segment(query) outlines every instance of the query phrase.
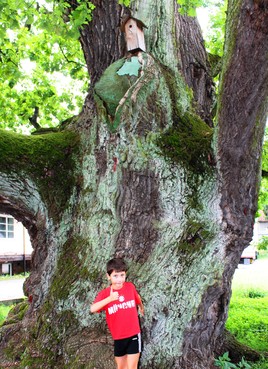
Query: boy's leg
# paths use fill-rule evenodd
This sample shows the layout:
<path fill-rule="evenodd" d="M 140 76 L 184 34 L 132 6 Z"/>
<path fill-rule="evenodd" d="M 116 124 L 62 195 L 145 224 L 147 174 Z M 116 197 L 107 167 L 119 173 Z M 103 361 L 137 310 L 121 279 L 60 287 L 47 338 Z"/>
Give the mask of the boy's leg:
<path fill-rule="evenodd" d="M 130 354 L 126 355 L 127 357 L 127 369 L 137 369 L 138 367 L 138 363 L 140 355 L 140 353 L 136 353 L 138 354 Z"/>
<path fill-rule="evenodd" d="M 117 367 L 117 369 L 128 369 L 127 356 L 127 355 L 123 356 L 115 356 L 115 360 Z"/>

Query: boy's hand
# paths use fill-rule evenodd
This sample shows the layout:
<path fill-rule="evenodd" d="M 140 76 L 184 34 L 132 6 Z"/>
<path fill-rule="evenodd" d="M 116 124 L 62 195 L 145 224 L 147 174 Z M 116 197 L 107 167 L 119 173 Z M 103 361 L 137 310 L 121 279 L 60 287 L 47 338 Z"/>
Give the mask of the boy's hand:
<path fill-rule="evenodd" d="M 111 301 L 115 301 L 118 300 L 119 296 L 119 293 L 115 291 L 113 293 L 113 290 L 111 286 L 110 293 L 110 297 Z"/>
<path fill-rule="evenodd" d="M 144 306 L 142 305 L 137 306 L 139 307 L 139 311 L 142 316 L 144 317 Z"/>

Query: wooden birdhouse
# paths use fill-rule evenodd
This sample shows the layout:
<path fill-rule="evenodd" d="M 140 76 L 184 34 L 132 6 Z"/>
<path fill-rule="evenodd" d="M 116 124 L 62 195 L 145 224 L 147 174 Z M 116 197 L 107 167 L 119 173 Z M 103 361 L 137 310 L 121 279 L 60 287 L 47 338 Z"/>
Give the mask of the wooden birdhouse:
<path fill-rule="evenodd" d="M 137 19 L 130 16 L 128 16 L 128 17 L 124 19 L 121 25 L 121 31 L 125 33 L 125 37 L 127 45 L 127 50 L 133 54 L 139 51 L 146 51 L 144 35 L 143 28 L 147 28 L 144 24 L 144 23 Z"/>

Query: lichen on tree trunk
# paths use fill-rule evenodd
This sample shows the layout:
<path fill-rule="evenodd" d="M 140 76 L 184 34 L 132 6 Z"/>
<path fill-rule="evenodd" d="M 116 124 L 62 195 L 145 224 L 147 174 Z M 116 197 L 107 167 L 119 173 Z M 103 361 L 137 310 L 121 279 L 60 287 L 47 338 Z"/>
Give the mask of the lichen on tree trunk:
<path fill-rule="evenodd" d="M 33 262 L 34 268 L 24 287 L 29 300 L 27 309 L 23 306 L 23 314 L 15 313 L 13 325 L 9 319 L 2 329 L 1 349 L 11 358 L 20 360 L 20 368 L 82 368 L 111 369 L 113 365 L 112 342 L 102 315 L 89 314 L 89 306 L 98 290 L 107 285 L 105 274 L 105 262 L 114 256 L 123 256 L 129 264 L 129 279 L 135 283 L 143 299 L 145 307 L 145 318 L 141 321 L 144 346 L 141 362 L 142 369 L 178 368 L 183 369 L 213 369 L 214 352 L 223 331 L 229 305 L 231 279 L 243 247 L 250 238 L 249 225 L 252 221 L 255 208 L 254 196 L 250 198 L 250 213 L 244 213 L 243 224 L 247 226 L 246 239 L 239 240 L 241 223 L 236 220 L 237 228 L 233 228 L 225 204 L 232 191 L 226 176 L 229 172 L 224 163 L 221 145 L 211 145 L 212 134 L 210 112 L 212 85 L 200 30 L 194 20 L 178 15 L 176 1 L 132 1 L 133 15 L 138 18 L 146 17 L 148 52 L 134 56 L 140 64 L 137 77 L 117 73 L 128 60 L 123 54 L 122 36 L 114 27 L 125 10 L 115 2 L 106 1 L 96 1 L 95 20 L 87 25 L 81 33 L 81 41 L 93 82 L 83 110 L 77 119 L 51 136 L 42 136 L 35 138 L 51 145 L 55 137 L 64 138 L 70 134 L 73 139 L 65 143 L 46 161 L 33 160 L 43 154 L 44 148 L 36 145 L 27 154 L 26 160 L 31 162 L 34 172 L 18 165 L 15 157 L 11 163 L 12 167 L 0 166 L 5 179 L 1 185 L 0 209 L 8 211 L 27 225 L 34 247 Z M 101 30 L 105 24 L 112 24 L 114 28 L 110 45 L 102 40 L 103 32 L 95 32 L 94 41 L 98 46 L 94 57 L 90 36 L 95 28 Z M 252 181 L 247 183 L 252 193 L 256 195 L 257 179 L 252 177 Z M 107 62 L 104 66 L 91 64 L 98 56 Z M 220 126 L 214 137 L 227 137 L 230 132 L 224 134 Z M 60 167 L 63 152 L 68 166 Z M 63 190 L 61 201 L 57 202 L 61 185 Z M 263 124 L 262 116 L 259 132 L 255 137 L 260 137 Z M 256 169 L 259 163 L 248 160 Z M 196 47 L 188 48 L 193 39 Z M 43 187 L 46 180 L 53 186 Z M 232 169 L 232 175 L 236 175 L 237 167 Z M 185 37 L 180 39 L 180 29 Z M 56 173 L 66 173 L 65 178 Z M 219 113 L 219 124 L 223 124 Z"/>

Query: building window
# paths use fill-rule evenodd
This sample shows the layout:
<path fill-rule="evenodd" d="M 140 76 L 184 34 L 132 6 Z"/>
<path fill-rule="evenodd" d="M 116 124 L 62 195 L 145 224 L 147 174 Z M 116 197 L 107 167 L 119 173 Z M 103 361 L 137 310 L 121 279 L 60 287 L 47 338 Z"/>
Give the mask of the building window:
<path fill-rule="evenodd" d="M 14 218 L 10 217 L 8 217 L 0 216 L 0 238 L 14 238 Z"/>

